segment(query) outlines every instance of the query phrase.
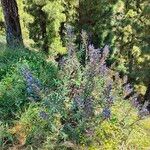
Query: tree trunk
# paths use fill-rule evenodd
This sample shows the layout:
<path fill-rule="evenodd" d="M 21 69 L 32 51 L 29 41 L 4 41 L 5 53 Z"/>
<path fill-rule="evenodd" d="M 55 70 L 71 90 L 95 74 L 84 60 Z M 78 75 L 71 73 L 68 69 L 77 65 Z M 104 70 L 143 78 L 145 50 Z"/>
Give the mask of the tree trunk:
<path fill-rule="evenodd" d="M 144 98 L 145 101 L 149 102 L 148 107 L 149 112 L 150 110 L 150 84 L 149 84 L 146 91 Z"/>
<path fill-rule="evenodd" d="M 23 46 L 23 42 L 20 23 L 19 17 L 17 4 L 16 0 L 1 0 L 1 2 L 3 10 L 5 22 L 6 30 L 6 38 L 7 44 L 10 48 L 11 47 Z"/>
<path fill-rule="evenodd" d="M 42 49 L 47 55 L 49 51 L 48 38 L 48 37 L 46 29 L 47 21 L 46 22 L 47 18 L 46 13 L 42 10 L 42 6 L 39 11 L 40 13 L 39 18 L 39 22 L 42 38 L 43 42 Z"/>

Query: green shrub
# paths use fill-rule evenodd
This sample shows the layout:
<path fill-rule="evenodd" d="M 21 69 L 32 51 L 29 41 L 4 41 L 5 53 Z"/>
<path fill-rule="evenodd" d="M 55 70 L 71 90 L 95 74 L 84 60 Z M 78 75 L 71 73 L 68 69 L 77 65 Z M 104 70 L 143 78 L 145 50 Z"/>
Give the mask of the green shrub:
<path fill-rule="evenodd" d="M 46 62 L 44 56 L 45 58 L 45 56 L 37 52 L 30 51 L 26 49 L 19 49 L 15 50 L 5 49 L 0 52 L 0 105 L 0 119 L 2 120 L 9 121 L 14 118 L 17 112 L 21 112 L 24 108 L 30 101 L 28 98 L 27 87 L 26 82 L 21 71 L 22 68 L 27 67 L 30 69 L 32 74 L 40 80 L 43 85 L 49 87 L 49 88 L 53 87 L 54 89 L 55 85 L 55 81 L 54 81 L 57 77 L 57 70 L 55 66 L 51 63 Z"/>
<path fill-rule="evenodd" d="M 49 150 L 58 149 L 73 149 L 84 149 L 95 150 L 104 149 L 109 150 L 116 149 L 143 149 L 149 148 L 150 144 L 149 140 L 150 136 L 149 127 L 149 118 L 143 119 L 145 116 L 143 109 L 137 101 L 137 96 L 132 87 L 127 81 L 125 77 L 123 79 L 119 77 L 119 74 L 110 69 L 107 65 L 106 62 L 109 55 L 109 49 L 106 45 L 100 52 L 91 45 L 88 48 L 88 58 L 83 66 L 80 64 L 76 56 L 75 49 L 69 48 L 69 55 L 64 60 L 60 67 L 59 72 L 54 65 L 45 61 L 45 58 L 41 54 L 26 50 L 21 52 L 15 51 L 16 55 L 12 55 L 11 51 L 5 51 L 2 56 L 7 57 L 6 62 L 7 68 L 3 67 L 2 76 L 0 82 L 0 114 L 3 124 L 11 122 L 7 128 L 3 125 L 1 126 L 2 130 L 0 135 L 2 140 L 2 146 L 6 142 L 5 137 L 11 137 L 10 142 L 14 144 L 17 143 L 26 149 L 45 149 Z M 5 66 L 5 60 L 3 57 L 2 62 L 3 66 Z M 36 99 L 37 93 L 39 97 Z M 140 106 L 142 111 L 139 111 Z M 9 60 L 9 65 L 7 64 Z"/>
<path fill-rule="evenodd" d="M 5 125 L 0 122 L 0 148 L 4 149 L 8 147 L 8 145 L 10 145 L 14 142 L 13 137 L 9 131 L 8 130 L 8 125 Z"/>

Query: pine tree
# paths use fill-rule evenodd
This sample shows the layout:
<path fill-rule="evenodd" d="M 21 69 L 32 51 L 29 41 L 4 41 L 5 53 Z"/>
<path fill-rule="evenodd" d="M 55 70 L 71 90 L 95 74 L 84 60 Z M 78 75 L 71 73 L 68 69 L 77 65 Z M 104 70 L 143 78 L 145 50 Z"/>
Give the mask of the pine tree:
<path fill-rule="evenodd" d="M 26 42 L 30 42 L 33 40 L 30 40 L 29 35 L 29 24 L 33 22 L 34 18 L 28 13 L 25 11 L 26 2 L 25 4 L 25 2 L 27 1 L 23 0 L 17 0 L 18 8 L 18 12 L 20 17 L 20 21 L 22 32 L 22 34 L 25 44 L 29 44 L 25 42 L 28 41 Z"/>
<path fill-rule="evenodd" d="M 60 33 L 60 29 L 62 21 L 63 22 L 65 22 L 66 18 L 64 12 L 64 8 L 61 1 L 59 0 L 54 1 L 52 0 L 45 1 L 37 0 L 28 0 L 26 1 L 25 2 L 25 8 L 26 12 L 32 16 L 33 16 L 34 19 L 32 23 L 29 23 L 29 35 L 31 39 L 33 39 L 37 47 L 41 48 L 41 49 L 47 53 L 48 53 L 50 48 L 52 52 L 53 51 L 62 52 L 62 53 L 66 51 L 62 44 Z"/>
<path fill-rule="evenodd" d="M 6 35 L 7 45 L 11 47 L 14 47 L 23 45 L 23 42 L 21 30 L 19 17 L 18 12 L 18 7 L 16 1 L 17 0 L 1 0 L 1 2 L 3 10 L 5 20 L 6 30 Z"/>
<path fill-rule="evenodd" d="M 115 0 L 113 1 L 108 0 L 104 1 L 94 0 L 80 0 L 79 3 L 79 7 L 78 11 L 79 15 L 79 19 L 78 26 L 81 32 L 82 29 L 86 31 L 88 33 L 91 43 L 93 43 L 95 46 L 100 47 L 107 43 L 110 43 L 111 37 L 112 28 L 111 27 L 111 22 L 113 10 L 113 7 L 116 2 Z"/>
<path fill-rule="evenodd" d="M 125 66 L 126 68 L 126 72 L 129 76 L 131 81 L 137 83 L 135 84 L 140 84 L 140 86 L 136 86 L 138 90 L 144 94 L 144 92 L 143 85 L 147 85 L 149 81 L 150 75 L 149 77 L 150 67 L 150 59 L 149 54 L 150 56 L 149 49 L 150 46 L 149 41 L 149 23 L 150 25 L 149 16 L 149 2 L 147 1 L 141 1 L 135 0 L 137 1 L 131 0 L 129 4 L 128 1 L 123 1 L 119 0 L 114 8 L 113 17 L 114 18 L 112 23 L 113 33 L 113 41 L 112 45 L 117 48 L 116 49 L 117 55 L 116 59 L 118 62 L 118 67 L 117 67 L 119 71 L 124 70 Z"/>
<path fill-rule="evenodd" d="M 2 10 L 1 3 L 0 4 L 0 34 L 3 34 L 4 32 L 5 25 L 4 22 Z"/>

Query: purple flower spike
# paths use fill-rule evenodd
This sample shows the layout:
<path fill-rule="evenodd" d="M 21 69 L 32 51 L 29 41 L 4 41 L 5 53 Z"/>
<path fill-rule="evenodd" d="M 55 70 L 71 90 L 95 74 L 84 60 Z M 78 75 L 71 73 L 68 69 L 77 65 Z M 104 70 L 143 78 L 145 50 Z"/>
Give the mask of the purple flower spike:
<path fill-rule="evenodd" d="M 35 100 L 39 100 L 40 98 L 41 85 L 39 80 L 37 78 L 33 77 L 33 76 L 30 71 L 26 68 L 22 68 L 21 71 L 26 83 L 27 87 L 27 92 L 29 95 L 29 97 L 33 98 Z"/>
<path fill-rule="evenodd" d="M 105 46 L 103 49 L 103 50 L 102 54 L 105 59 L 108 57 L 109 53 L 109 47 L 110 46 L 106 45 Z"/>
<path fill-rule="evenodd" d="M 41 110 L 40 114 L 39 114 L 42 119 L 47 120 L 48 118 L 48 114 L 46 112 L 42 111 Z"/>
<path fill-rule="evenodd" d="M 100 74 L 103 76 L 107 75 L 108 69 L 106 65 L 107 64 L 104 64 L 100 66 L 99 71 L 100 69 Z"/>
<path fill-rule="evenodd" d="M 124 88 L 125 96 L 126 96 L 132 93 L 133 91 L 133 89 L 129 83 L 128 84 L 124 86 Z"/>
<path fill-rule="evenodd" d="M 111 112 L 110 108 L 104 108 L 102 112 L 102 114 L 103 118 L 108 119 L 106 118 L 110 118 L 111 114 Z"/>

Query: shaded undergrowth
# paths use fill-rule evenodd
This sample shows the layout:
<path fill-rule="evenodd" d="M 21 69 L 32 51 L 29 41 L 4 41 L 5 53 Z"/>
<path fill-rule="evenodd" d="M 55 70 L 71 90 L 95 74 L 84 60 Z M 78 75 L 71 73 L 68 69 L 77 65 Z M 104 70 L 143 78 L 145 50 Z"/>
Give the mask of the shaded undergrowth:
<path fill-rule="evenodd" d="M 81 65 L 79 54 L 77 54 L 75 45 L 73 44 L 73 40 L 68 41 L 68 55 L 59 61 L 59 71 L 56 63 L 48 62 L 46 60 L 46 56 L 38 52 L 31 51 L 27 49 L 10 49 L 3 47 L 0 53 L 0 137 L 0 145 L 2 149 L 34 149 L 49 150 L 70 149 L 74 150 L 79 149 L 99 150 L 100 149 L 112 150 L 125 149 L 139 149 L 149 148 L 150 144 L 149 140 L 150 136 L 149 128 L 150 120 L 146 117 L 147 113 L 145 106 L 141 106 L 138 100 L 138 95 L 134 90 L 132 86 L 128 81 L 126 76 L 122 78 L 115 72 L 107 64 L 110 52 L 109 46 L 99 49 L 95 49 L 93 45 L 83 45 L 85 56 L 84 65 Z"/>

